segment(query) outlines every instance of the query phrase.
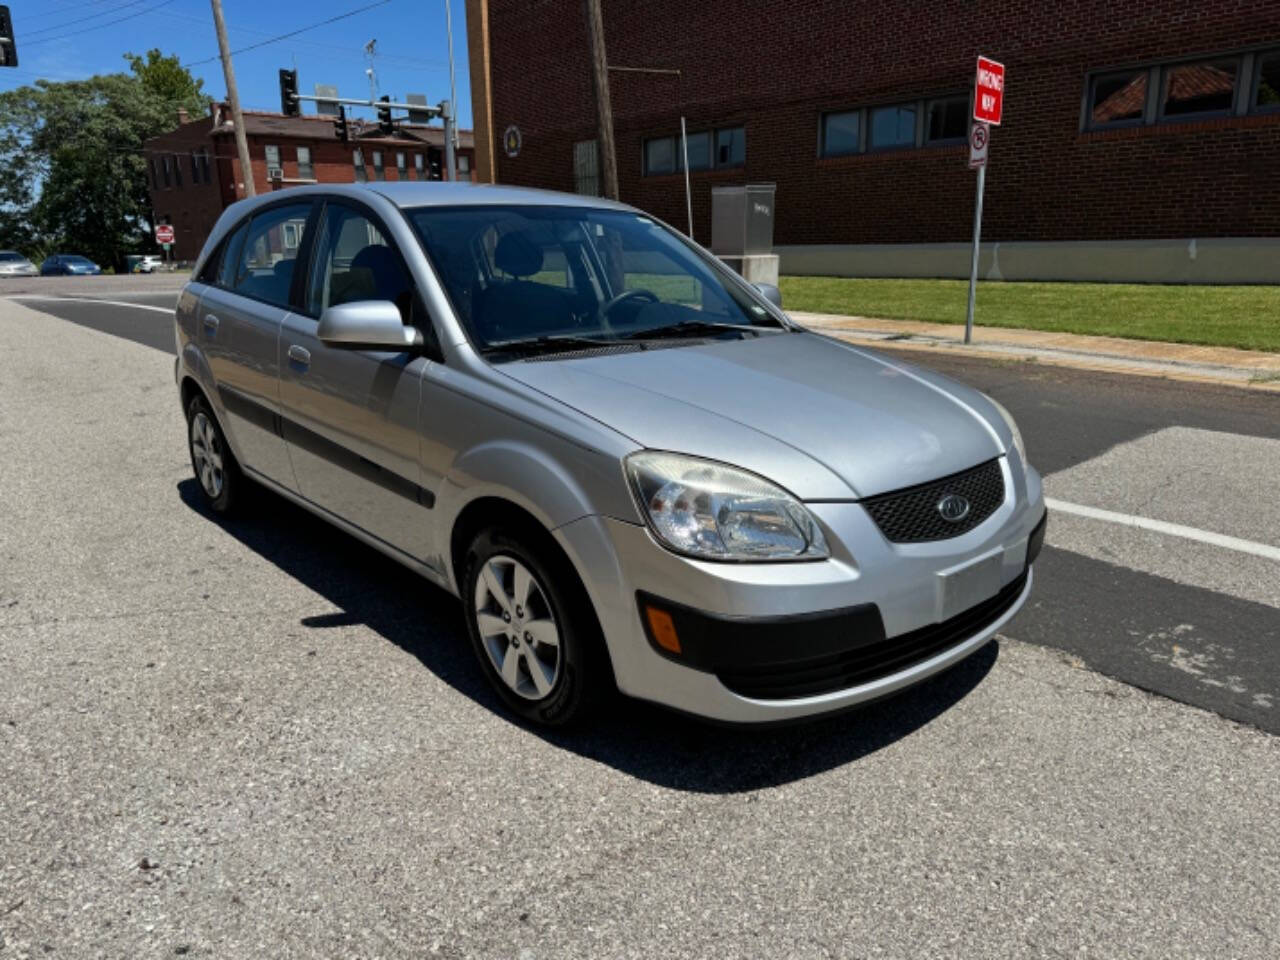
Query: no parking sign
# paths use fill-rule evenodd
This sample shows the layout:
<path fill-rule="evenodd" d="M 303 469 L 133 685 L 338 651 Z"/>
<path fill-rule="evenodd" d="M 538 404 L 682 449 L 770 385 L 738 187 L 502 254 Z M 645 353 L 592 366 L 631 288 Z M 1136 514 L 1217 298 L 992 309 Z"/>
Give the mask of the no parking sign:
<path fill-rule="evenodd" d="M 989 127 L 985 122 L 975 121 L 971 128 L 969 140 L 969 160 L 968 164 L 971 169 L 984 166 L 987 160 L 990 137 Z"/>

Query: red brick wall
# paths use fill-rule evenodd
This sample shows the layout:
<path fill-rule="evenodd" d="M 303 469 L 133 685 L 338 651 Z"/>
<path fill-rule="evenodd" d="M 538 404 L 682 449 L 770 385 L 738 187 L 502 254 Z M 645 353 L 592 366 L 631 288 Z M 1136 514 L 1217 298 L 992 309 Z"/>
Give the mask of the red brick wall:
<path fill-rule="evenodd" d="M 178 127 L 170 133 L 148 141 L 144 146 L 148 163 L 154 160 L 161 163 L 151 187 L 152 206 L 158 221 L 171 223 L 174 227 L 175 242 L 170 254 L 176 260 L 192 260 L 197 256 L 210 230 L 233 194 L 233 167 L 231 161 L 218 155 L 221 146 L 209 134 L 212 122 L 206 117 Z M 210 155 L 210 184 L 195 184 L 191 175 L 190 154 L 207 149 Z M 181 166 L 182 183 L 179 187 L 171 173 L 170 187 L 164 185 L 162 163 L 166 156 Z"/>
<path fill-rule="evenodd" d="M 182 186 L 171 178 L 171 185 L 166 188 L 161 175 L 151 189 L 153 208 L 158 219 L 174 224 L 176 241 L 171 253 L 176 260 L 194 260 L 223 210 L 245 194 L 236 187 L 242 180 L 234 139 L 229 132 L 213 135 L 211 120 L 206 117 L 181 126 L 144 144 L 148 158 L 175 157 L 182 165 Z M 308 139 L 275 135 L 249 135 L 248 144 L 255 187 L 258 194 L 298 185 L 297 146 L 310 146 L 315 179 L 321 183 L 354 183 L 353 150 L 357 143 L 343 144 L 335 138 Z M 372 155 L 375 148 L 383 151 L 387 181 L 399 180 L 395 164 L 397 149 L 405 152 L 411 180 L 417 176 L 412 169 L 414 153 L 422 153 L 426 165 L 427 145 L 406 143 L 401 146 L 361 142 L 369 181 L 375 180 Z M 207 149 L 211 156 L 211 184 L 193 184 L 190 168 L 190 152 Z M 284 182 L 273 182 L 268 179 L 265 146 L 279 146 Z M 459 149 L 458 153 L 471 159 L 474 179 L 473 149 Z"/>
<path fill-rule="evenodd" d="M 1120 3 L 1110 0 L 888 0 L 879 4 L 829 0 L 760 0 L 754 3 L 603 0 L 607 53 L 612 65 L 680 69 L 680 77 L 611 72 L 621 198 L 682 227 L 685 222 L 683 176 L 641 177 L 641 145 L 646 136 L 679 134 L 679 115 L 687 114 L 690 131 L 745 123 L 746 169 L 692 173 L 696 237 L 709 240 L 711 186 L 718 183 L 777 182 L 777 243 L 963 242 L 971 236 L 974 184 L 962 147 L 925 148 L 830 159 L 817 157 L 820 114 L 969 88 L 979 51 L 1007 64 L 1004 124 L 993 132 L 983 239 L 1002 241 L 1280 235 L 1280 194 L 1273 175 L 1280 158 L 1280 114 L 1091 133 L 1078 132 L 1086 73 L 1099 68 L 1271 44 L 1280 48 L 1280 0 L 1154 0 Z M 582 0 L 489 0 L 497 181 L 572 190 L 572 143 L 596 136 Z M 519 157 L 509 158 L 501 148 L 504 129 L 518 124 L 523 140 Z"/>

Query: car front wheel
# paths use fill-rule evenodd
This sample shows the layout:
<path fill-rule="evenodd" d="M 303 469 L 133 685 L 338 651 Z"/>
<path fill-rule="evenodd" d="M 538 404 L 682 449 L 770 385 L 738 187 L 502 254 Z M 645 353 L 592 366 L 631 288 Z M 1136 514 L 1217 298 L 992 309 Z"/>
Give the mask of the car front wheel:
<path fill-rule="evenodd" d="M 607 655 L 590 602 L 571 565 L 544 533 L 515 527 L 493 527 L 476 536 L 466 556 L 463 591 L 469 635 L 483 671 L 505 704 L 524 719 L 547 726 L 564 726 L 586 718 L 613 688 Z"/>

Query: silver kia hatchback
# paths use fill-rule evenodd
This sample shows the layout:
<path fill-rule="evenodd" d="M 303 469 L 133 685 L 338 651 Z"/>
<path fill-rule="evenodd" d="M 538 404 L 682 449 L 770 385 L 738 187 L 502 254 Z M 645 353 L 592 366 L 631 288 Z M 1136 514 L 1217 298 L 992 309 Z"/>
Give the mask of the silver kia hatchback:
<path fill-rule="evenodd" d="M 683 236 L 635 208 L 594 198 L 520 189 L 428 183 L 294 188 L 231 206 L 216 225 L 178 302 L 176 376 L 187 421 L 192 464 L 209 509 L 230 511 L 254 482 L 296 502 L 461 598 L 479 665 L 509 708 L 528 720 L 556 726 L 581 718 L 614 691 L 725 722 L 771 722 L 840 710 L 915 684 L 981 648 L 1025 602 L 1047 521 L 1041 483 L 1009 414 L 988 396 L 931 372 L 806 330 L 783 314 L 776 288 L 754 288 Z"/>

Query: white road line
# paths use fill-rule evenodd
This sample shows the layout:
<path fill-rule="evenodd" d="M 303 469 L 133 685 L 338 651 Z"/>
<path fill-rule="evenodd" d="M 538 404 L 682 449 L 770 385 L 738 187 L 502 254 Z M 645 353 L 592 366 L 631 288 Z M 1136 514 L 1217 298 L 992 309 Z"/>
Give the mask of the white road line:
<path fill-rule="evenodd" d="M 32 300 L 103 304 L 127 307 L 158 312 L 173 316 L 175 309 L 123 301 L 93 298 L 56 296 L 33 294 L 15 294 L 5 299 L 18 300 Z"/>
<path fill-rule="evenodd" d="M 1061 512 L 1175 536 L 1273 560 L 1280 561 L 1280 547 L 1159 520 L 1116 512 L 1045 497 L 1045 503 L 1050 509 Z"/>

